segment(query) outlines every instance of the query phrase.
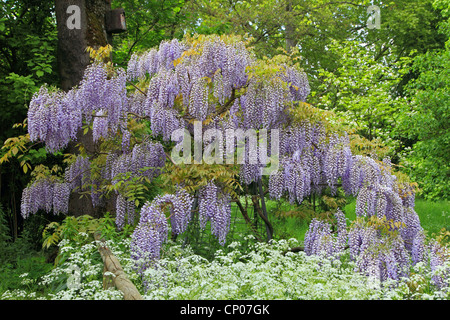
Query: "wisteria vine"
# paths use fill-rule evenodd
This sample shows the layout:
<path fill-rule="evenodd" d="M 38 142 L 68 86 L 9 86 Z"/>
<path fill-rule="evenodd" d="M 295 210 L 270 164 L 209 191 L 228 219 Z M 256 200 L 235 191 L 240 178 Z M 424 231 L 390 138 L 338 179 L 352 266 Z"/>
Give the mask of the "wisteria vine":
<path fill-rule="evenodd" d="M 70 193 L 78 191 L 90 192 L 93 206 L 98 206 L 107 195 L 102 185 L 108 184 L 115 187 L 117 228 L 121 229 L 127 224 L 137 224 L 132 237 L 132 257 L 139 262 L 141 271 L 159 257 L 161 248 L 169 233 L 182 234 L 191 220 L 194 196 L 180 186 L 173 194 L 158 196 L 138 209 L 136 202 L 121 193 L 118 186 L 137 177 L 151 181 L 163 173 L 168 157 L 165 149 L 176 129 L 185 129 L 194 135 L 193 121 L 202 121 L 201 135 L 211 128 L 221 131 L 223 140 L 227 129 L 279 130 L 279 141 L 269 141 L 269 151 L 272 143 L 279 142 L 279 169 L 270 175 L 268 183 L 269 197 L 278 200 L 285 196 L 290 202 L 299 204 L 312 194 L 319 194 L 329 187 L 334 194 L 340 186 L 345 193 L 356 197 L 356 213 L 358 217 L 383 219 L 394 224 L 393 230 L 383 233 L 376 227 L 359 222 L 347 228 L 344 214 L 340 210 L 336 213 L 337 229 L 327 222 L 314 219 L 305 238 L 305 251 L 309 254 L 323 254 L 336 257 L 348 250 L 352 259 L 357 261 L 358 271 L 382 279 L 397 279 L 407 274 L 408 265 L 429 259 L 433 269 L 442 264 L 437 244 L 426 246 L 419 219 L 414 210 L 414 193 L 397 181 L 388 158 L 380 162 L 370 157 L 352 154 L 348 136 L 328 132 L 322 123 L 305 121 L 293 124 L 288 108 L 305 101 L 311 90 L 306 75 L 298 66 L 280 63 L 265 73 L 259 70 L 261 63 L 242 41 L 230 41 L 223 37 L 206 37 L 191 41 L 163 41 L 158 47 L 141 54 L 132 54 L 126 70 L 114 68 L 97 61 L 88 67 L 80 84 L 66 93 L 43 86 L 32 98 L 28 113 L 28 130 L 31 142 L 44 142 L 49 153 L 60 151 L 76 140 L 81 130 L 91 130 L 93 143 L 99 145 L 106 141 L 113 141 L 114 147 L 105 155 L 78 155 L 67 167 L 62 177 L 35 180 L 23 191 L 21 211 L 24 218 L 41 210 L 56 213 L 68 213 Z M 230 225 L 232 196 L 213 180 L 197 190 L 199 222 L 202 228 L 210 221 L 212 234 L 224 245 Z M 256 146 L 257 152 L 253 155 L 247 147 L 239 172 L 239 182 L 248 185 L 262 180 L 262 170 L 267 158 L 276 155 L 259 153 L 260 146 Z M 135 136 L 129 121 L 148 124 L 148 132 L 143 136 Z M 137 89 L 129 94 L 126 85 L 130 83 Z M 141 89 L 133 83 L 147 83 L 147 89 Z M 443 285 L 442 278 L 435 278 L 436 285 Z M 226 158 L 225 149 L 216 151 Z M 202 147 L 212 142 L 207 139 Z"/>

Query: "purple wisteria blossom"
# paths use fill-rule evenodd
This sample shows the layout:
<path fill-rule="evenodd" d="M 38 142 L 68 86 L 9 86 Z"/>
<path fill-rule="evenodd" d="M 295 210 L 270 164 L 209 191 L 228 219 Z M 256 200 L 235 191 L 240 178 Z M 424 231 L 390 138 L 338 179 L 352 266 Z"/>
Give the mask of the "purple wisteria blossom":
<path fill-rule="evenodd" d="M 211 231 L 218 239 L 220 244 L 224 245 L 227 233 L 228 233 L 231 216 L 231 207 L 230 203 L 231 199 L 229 195 L 224 193 L 214 182 L 210 182 L 199 191 L 199 219 L 201 228 L 205 228 L 207 222 L 211 221 Z"/>
<path fill-rule="evenodd" d="M 22 193 L 21 206 L 21 215 L 25 218 L 32 214 L 35 214 L 39 209 L 47 212 L 53 212 L 53 214 L 58 214 L 60 213 L 67 214 L 68 210 L 68 204 L 71 190 L 68 184 L 64 182 L 54 181 L 50 179 L 40 179 L 35 181 L 29 186 L 24 189 Z"/>

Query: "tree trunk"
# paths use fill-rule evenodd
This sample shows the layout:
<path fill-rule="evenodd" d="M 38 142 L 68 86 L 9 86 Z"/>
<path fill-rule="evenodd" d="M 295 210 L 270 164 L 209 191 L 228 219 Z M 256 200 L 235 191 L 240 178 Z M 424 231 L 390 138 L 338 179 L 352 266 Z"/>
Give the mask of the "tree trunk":
<path fill-rule="evenodd" d="M 259 203 L 260 197 L 259 195 L 252 195 L 252 200 L 254 208 L 255 211 L 264 222 L 266 226 L 267 237 L 267 241 L 269 241 L 272 239 L 273 231 L 273 227 L 267 217 L 265 216 Z"/>
<path fill-rule="evenodd" d="M 256 239 L 260 242 L 262 242 L 262 238 L 259 236 L 258 231 L 256 227 L 252 222 L 249 216 L 248 216 L 246 208 L 245 209 L 238 198 L 231 200 L 234 201 L 236 203 L 240 211 L 244 218 L 244 219 L 251 229 L 254 234 Z"/>
<path fill-rule="evenodd" d="M 89 53 L 85 50 L 89 46 L 96 49 L 102 46 L 106 46 L 110 41 L 110 35 L 106 34 L 105 21 L 105 16 L 107 11 L 111 9 L 110 0 L 55 0 L 55 9 L 57 22 L 58 40 L 57 56 L 58 70 L 60 77 L 60 86 L 62 90 L 68 91 L 73 87 L 78 85 L 82 79 L 84 72 L 90 61 Z M 69 214 L 77 216 L 87 214 L 95 217 L 99 217 L 108 209 L 112 209 L 112 201 L 107 202 L 107 207 L 97 208 L 93 207 L 90 196 L 84 196 L 80 198 L 80 194 L 74 192 L 69 199 Z M 68 148 L 71 153 L 79 154 L 76 144 L 79 143 L 83 144 L 87 150 L 95 150 L 91 132 L 85 135 L 80 129 L 77 136 L 77 141 L 70 144 Z"/>
<path fill-rule="evenodd" d="M 79 84 L 83 76 L 84 71 L 90 62 L 89 55 L 86 51 L 87 45 L 96 49 L 100 47 L 108 45 L 108 37 L 105 27 L 105 13 L 110 9 L 110 5 L 109 1 L 101 0 L 55 0 L 55 7 L 57 23 L 58 39 L 58 47 L 57 54 L 58 70 L 60 75 L 61 89 L 67 91 Z M 67 9 L 74 4 L 79 8 L 80 17 L 79 29 L 71 26 L 74 21 L 76 13 Z"/>
<path fill-rule="evenodd" d="M 266 225 L 266 229 L 268 240 L 269 241 L 272 239 L 273 235 L 273 228 L 271 224 L 268 219 L 268 216 L 265 202 L 265 198 L 264 193 L 262 187 L 262 183 L 261 179 L 259 180 L 258 181 L 258 188 L 261 201 L 261 205 L 262 213 L 265 218 L 266 219 L 263 219 Z"/>

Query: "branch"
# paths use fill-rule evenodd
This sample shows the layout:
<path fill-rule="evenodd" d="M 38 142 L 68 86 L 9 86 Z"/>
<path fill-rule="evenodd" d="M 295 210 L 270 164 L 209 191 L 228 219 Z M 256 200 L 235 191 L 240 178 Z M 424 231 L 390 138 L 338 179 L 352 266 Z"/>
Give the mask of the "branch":
<path fill-rule="evenodd" d="M 66 182 L 70 184 L 76 179 L 83 174 L 91 170 L 91 168 L 90 168 L 88 169 L 87 169 L 81 172 L 75 176 L 72 180 L 68 181 Z"/>
<path fill-rule="evenodd" d="M 127 84 L 128 83 L 131 85 L 137 90 L 145 96 L 147 97 L 147 94 L 144 92 L 134 84 L 130 81 L 127 80 Z"/>
<path fill-rule="evenodd" d="M 259 236 L 255 226 L 252 222 L 245 209 L 241 203 L 239 199 L 233 198 L 232 201 L 236 203 L 242 214 L 246 222 L 251 228 L 251 229 L 255 235 L 256 239 L 260 242 L 262 242 L 262 240 Z"/>
<path fill-rule="evenodd" d="M 130 57 L 133 49 L 136 44 L 149 32 L 152 30 L 155 25 L 159 22 L 159 18 L 157 18 L 149 27 L 141 36 L 138 36 L 138 34 L 136 34 L 136 39 L 130 48 L 128 53 L 127 56 Z M 136 29 L 136 33 L 138 33 L 139 29 L 139 25 Z"/>
<path fill-rule="evenodd" d="M 293 253 L 303 251 L 306 249 L 304 247 L 300 246 L 296 247 L 294 247 L 284 251 L 283 254 L 284 255 L 285 255 L 289 252 L 295 252 Z M 344 250 L 349 249 L 349 247 L 347 244 L 344 248 Z"/>
<path fill-rule="evenodd" d="M 171 157 L 168 153 L 169 152 L 165 152 L 166 157 L 173 163 L 171 164 L 175 164 L 173 165 L 178 166 Z"/>
<path fill-rule="evenodd" d="M 142 116 L 137 114 L 133 112 L 127 112 L 128 115 L 132 115 L 136 117 L 141 119 L 145 119 L 149 120 L 151 118 L 147 116 Z"/>
<path fill-rule="evenodd" d="M 260 178 L 258 181 L 258 187 L 261 200 L 262 212 L 263 216 L 267 219 L 268 219 L 268 216 L 265 201 L 264 196 L 265 194 L 262 188 L 262 183 Z M 271 224 L 266 222 L 266 220 L 264 220 L 266 223 L 266 229 L 268 237 L 268 240 L 271 240 L 273 235 L 273 229 L 271 229 Z"/>
<path fill-rule="evenodd" d="M 255 209 L 258 214 L 265 223 L 267 229 L 268 239 L 269 241 L 271 238 L 272 233 L 273 235 L 273 228 L 270 222 L 266 216 L 263 213 L 259 204 L 259 199 L 258 201 L 259 196 L 257 195 L 253 195 L 252 197 L 252 201 Z"/>

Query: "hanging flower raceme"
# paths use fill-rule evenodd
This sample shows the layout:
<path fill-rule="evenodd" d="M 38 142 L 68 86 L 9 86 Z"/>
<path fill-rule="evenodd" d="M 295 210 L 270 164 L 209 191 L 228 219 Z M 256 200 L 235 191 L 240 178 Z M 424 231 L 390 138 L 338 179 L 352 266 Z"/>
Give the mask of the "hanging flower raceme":
<path fill-rule="evenodd" d="M 175 194 L 166 194 L 162 196 L 158 196 L 151 202 L 145 203 L 140 212 L 140 218 L 139 223 L 132 236 L 131 251 L 131 257 L 135 260 L 139 270 L 143 271 L 160 257 L 161 246 L 167 239 L 169 228 L 167 220 L 171 219 L 172 232 L 175 234 L 182 234 L 186 229 L 191 217 L 191 212 L 193 201 L 193 197 L 183 189 L 178 188 Z M 170 214 L 166 217 L 167 208 Z M 122 223 L 123 218 L 119 218 L 119 222 Z"/>
<path fill-rule="evenodd" d="M 134 176 L 144 176 L 151 180 L 155 178 L 161 174 L 161 170 L 165 164 L 166 157 L 162 144 L 155 142 L 149 141 L 134 145 L 132 151 L 110 159 L 112 163 L 110 166 L 110 174 L 107 178 L 112 180 L 113 184 L 117 183 L 119 179 L 123 179 L 123 175 L 130 173 Z"/>
<path fill-rule="evenodd" d="M 159 206 L 152 203 L 148 202 L 141 208 L 140 215 L 140 220 L 132 235 L 132 239 L 130 247 L 131 254 L 131 258 L 136 261 L 138 271 L 143 271 L 154 263 L 159 258 L 162 244 L 167 240 L 168 232 L 168 228 L 166 216 Z"/>
<path fill-rule="evenodd" d="M 135 202 L 131 200 L 131 201 L 128 200 L 120 194 L 118 194 L 116 200 L 116 225 L 119 230 L 121 230 L 124 228 L 125 224 L 132 225 L 133 225 L 136 217 L 136 213 Z"/>
<path fill-rule="evenodd" d="M 45 85 L 35 94 L 30 103 L 28 114 L 28 130 L 31 141 L 43 141 L 47 150 L 53 153 L 65 148 L 71 140 L 76 140 L 78 132 L 82 126 L 84 120 L 89 123 L 93 120 L 93 138 L 95 142 L 102 138 L 106 138 L 110 134 L 117 131 L 122 120 L 124 112 L 128 110 L 128 101 L 126 87 L 126 74 L 122 69 L 118 69 L 115 75 L 108 77 L 106 66 L 101 63 L 95 63 L 88 66 L 80 85 L 67 92 L 57 91 L 50 91 Z"/>
<path fill-rule="evenodd" d="M 341 210 L 338 210 L 335 214 L 336 221 L 337 221 L 335 234 L 332 231 L 331 223 L 314 218 L 311 222 L 308 230 L 305 235 L 304 246 L 304 250 L 307 255 L 322 255 L 337 258 L 343 253 L 347 245 L 347 228 L 345 218 L 345 216 Z"/>
<path fill-rule="evenodd" d="M 307 75 L 303 71 L 299 71 L 299 70 L 293 67 L 285 66 L 284 71 L 280 75 L 283 80 L 288 83 L 292 101 L 305 101 L 310 92 L 310 88 L 309 83 L 307 79 Z"/>
<path fill-rule="evenodd" d="M 230 195 L 225 193 L 213 182 L 210 182 L 199 191 L 199 219 L 201 228 L 205 228 L 207 222 L 211 221 L 211 231 L 218 239 L 220 244 L 223 245 L 226 240 L 226 236 L 228 232 L 231 218 L 231 205 L 230 203 L 231 199 Z"/>
<path fill-rule="evenodd" d="M 145 77 L 147 74 L 151 76 L 163 70 L 169 70 L 174 68 L 174 61 L 180 58 L 182 53 L 186 50 L 185 45 L 176 39 L 169 41 L 162 41 L 158 49 L 153 49 L 141 55 L 134 53 L 129 60 L 127 68 L 127 79 L 131 81 Z"/>
<path fill-rule="evenodd" d="M 191 194 L 189 194 L 185 189 L 179 188 L 175 194 L 175 201 L 173 202 L 171 214 L 172 215 L 171 220 L 171 226 L 173 234 L 181 234 L 186 231 L 189 223 L 191 219 L 191 211 L 194 200 Z"/>
<path fill-rule="evenodd" d="M 65 182 L 53 181 L 49 179 L 40 179 L 35 181 L 29 186 L 24 189 L 22 193 L 21 204 L 21 215 L 25 218 L 32 214 L 35 214 L 39 209 L 50 213 L 56 214 L 60 213 L 67 214 L 68 210 L 68 204 L 71 191 L 69 184 Z"/>
<path fill-rule="evenodd" d="M 91 177 L 90 173 L 91 163 L 88 157 L 84 157 L 79 155 L 71 165 L 66 168 L 64 176 L 65 182 L 70 185 L 71 190 L 77 189 L 81 191 L 85 186 L 91 182 Z"/>
<path fill-rule="evenodd" d="M 28 116 L 28 132 L 30 136 L 30 141 L 43 141 L 47 150 L 53 153 L 58 151 L 67 146 L 72 139 L 76 139 L 76 135 L 82 124 L 82 116 L 77 98 L 76 91 L 70 91 L 66 93 L 58 91 L 50 92 L 46 86 L 43 86 L 38 92 L 34 94 L 29 105 Z"/>
<path fill-rule="evenodd" d="M 345 224 L 345 217 L 339 209 L 335 216 L 337 221 L 336 231 L 334 233 L 329 222 L 313 219 L 305 236 L 304 250 L 308 254 L 324 255 L 332 257 L 338 256 L 348 248 L 350 257 L 356 264 L 356 271 L 368 276 L 380 283 L 389 280 L 399 280 L 410 275 L 411 266 L 421 262 L 430 265 L 431 271 L 435 271 L 432 280 L 438 288 L 448 285 L 445 281 L 445 270 L 444 266 L 447 253 L 444 247 L 435 242 L 427 246 L 425 242 L 425 236 L 422 229 L 417 227 L 417 221 L 413 212 L 409 213 L 413 222 L 400 223 L 396 224 L 385 216 L 367 219 L 359 218 L 353 222 L 347 232 Z M 405 233 L 410 236 L 405 238 Z"/>

